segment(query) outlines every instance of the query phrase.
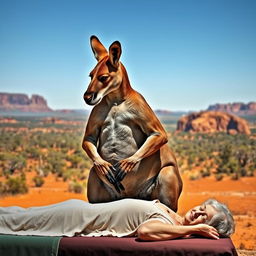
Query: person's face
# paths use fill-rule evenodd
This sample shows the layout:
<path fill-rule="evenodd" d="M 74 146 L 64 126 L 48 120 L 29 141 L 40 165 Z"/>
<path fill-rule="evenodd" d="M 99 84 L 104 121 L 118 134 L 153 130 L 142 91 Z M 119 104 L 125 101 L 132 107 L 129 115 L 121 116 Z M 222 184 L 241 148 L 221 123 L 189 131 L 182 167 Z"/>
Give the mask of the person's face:
<path fill-rule="evenodd" d="M 185 214 L 184 219 L 184 225 L 194 225 L 202 223 L 204 223 L 207 221 L 211 220 L 214 215 L 218 213 L 217 212 L 213 206 L 209 205 L 202 204 L 202 205 L 194 207 Z"/>

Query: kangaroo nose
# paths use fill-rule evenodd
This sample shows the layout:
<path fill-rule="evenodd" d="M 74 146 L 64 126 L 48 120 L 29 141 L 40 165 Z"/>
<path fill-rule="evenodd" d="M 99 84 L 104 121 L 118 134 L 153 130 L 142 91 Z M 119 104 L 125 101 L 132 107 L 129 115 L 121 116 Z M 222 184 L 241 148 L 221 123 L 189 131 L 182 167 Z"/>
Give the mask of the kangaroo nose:
<path fill-rule="evenodd" d="M 84 99 L 87 104 L 91 104 L 90 103 L 95 97 L 96 93 L 92 92 L 85 92 L 84 95 Z"/>

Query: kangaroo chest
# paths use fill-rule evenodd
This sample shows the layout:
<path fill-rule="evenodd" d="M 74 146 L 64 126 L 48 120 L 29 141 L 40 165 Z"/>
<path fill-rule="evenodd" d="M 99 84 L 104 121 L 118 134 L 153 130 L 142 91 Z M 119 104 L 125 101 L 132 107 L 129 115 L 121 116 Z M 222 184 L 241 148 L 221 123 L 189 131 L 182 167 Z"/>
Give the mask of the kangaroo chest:
<path fill-rule="evenodd" d="M 111 162 L 115 162 L 130 156 L 135 153 L 138 149 L 143 143 L 145 139 L 145 137 L 141 130 L 134 120 L 136 118 L 135 114 L 128 110 L 127 109 L 124 103 L 112 107 L 108 113 L 108 114 L 103 122 L 101 129 L 99 141 L 99 150 L 103 158 Z"/>

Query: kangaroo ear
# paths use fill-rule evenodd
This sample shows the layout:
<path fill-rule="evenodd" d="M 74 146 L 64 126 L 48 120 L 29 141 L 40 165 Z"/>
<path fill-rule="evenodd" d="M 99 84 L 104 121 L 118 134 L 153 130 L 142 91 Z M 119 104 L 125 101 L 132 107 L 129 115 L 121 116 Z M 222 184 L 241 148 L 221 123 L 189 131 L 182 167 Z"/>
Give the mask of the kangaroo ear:
<path fill-rule="evenodd" d="M 113 42 L 109 48 L 109 59 L 112 65 L 116 68 L 117 68 L 119 64 L 119 60 L 122 52 L 121 45 L 119 41 L 115 41 L 114 44 Z"/>
<path fill-rule="evenodd" d="M 95 37 L 94 35 L 90 37 L 90 41 L 91 47 L 95 57 L 98 60 L 96 61 L 100 61 L 103 58 L 108 55 L 108 53 L 106 49 L 96 36 Z"/>

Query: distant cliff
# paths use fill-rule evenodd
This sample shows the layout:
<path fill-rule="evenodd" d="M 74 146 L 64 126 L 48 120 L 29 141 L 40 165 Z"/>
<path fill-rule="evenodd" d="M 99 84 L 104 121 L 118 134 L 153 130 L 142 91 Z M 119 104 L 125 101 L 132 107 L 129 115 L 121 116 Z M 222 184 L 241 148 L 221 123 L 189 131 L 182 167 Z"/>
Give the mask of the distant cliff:
<path fill-rule="evenodd" d="M 231 134 L 235 134 L 239 133 L 246 134 L 250 134 L 250 130 L 247 121 L 242 118 L 229 113 L 213 111 L 202 111 L 196 113 L 196 112 L 180 118 L 177 124 L 177 131 L 193 132 L 198 133 L 204 133 L 225 132 Z"/>
<path fill-rule="evenodd" d="M 48 107 L 47 102 L 42 96 L 38 95 L 32 95 L 30 99 L 29 96 L 25 94 L 7 93 L 0 93 L 0 111 L 11 111 L 32 112 L 50 112 L 53 110 L 52 109 Z"/>
<path fill-rule="evenodd" d="M 237 102 L 236 103 L 220 104 L 218 104 L 210 105 L 207 110 L 210 111 L 219 111 L 236 114 L 239 115 L 256 115 L 256 102 L 243 103 Z"/>

